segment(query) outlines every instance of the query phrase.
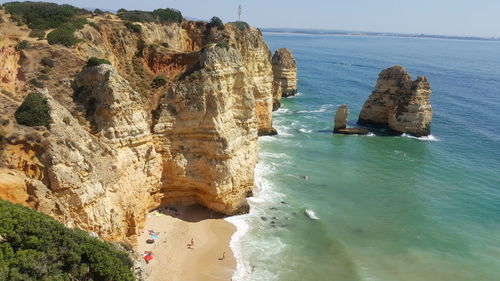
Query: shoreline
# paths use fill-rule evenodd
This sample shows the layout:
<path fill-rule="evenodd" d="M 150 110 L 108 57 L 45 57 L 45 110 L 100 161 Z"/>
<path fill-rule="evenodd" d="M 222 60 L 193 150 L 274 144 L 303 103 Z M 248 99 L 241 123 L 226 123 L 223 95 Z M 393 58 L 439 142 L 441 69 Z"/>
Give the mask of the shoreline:
<path fill-rule="evenodd" d="M 141 267 L 147 281 L 160 281 L 167 280 L 171 281 L 192 280 L 208 281 L 225 280 L 231 280 L 237 267 L 236 261 L 230 244 L 234 233 L 236 233 L 236 226 L 230 222 L 225 220 L 222 215 L 214 213 L 199 205 L 190 206 L 172 206 L 158 209 L 148 214 L 145 226 L 138 239 L 137 251 L 141 258 Z M 143 257 L 145 251 L 151 251 L 153 259 L 147 264 Z M 149 230 L 155 232 L 156 240 L 150 235 Z M 145 242 L 149 239 L 155 240 L 152 245 Z M 190 246 L 191 238 L 194 243 Z"/>

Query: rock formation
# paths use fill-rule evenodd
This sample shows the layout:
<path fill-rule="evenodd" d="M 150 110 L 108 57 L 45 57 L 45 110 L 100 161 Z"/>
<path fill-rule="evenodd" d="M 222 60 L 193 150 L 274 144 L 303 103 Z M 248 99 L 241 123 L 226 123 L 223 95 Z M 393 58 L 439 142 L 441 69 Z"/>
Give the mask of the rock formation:
<path fill-rule="evenodd" d="M 334 132 L 338 132 L 339 129 L 343 129 L 347 128 L 347 123 L 349 114 L 349 110 L 347 106 L 347 105 L 344 104 L 340 106 L 337 111 L 334 120 Z"/>
<path fill-rule="evenodd" d="M 74 47 L 68 48 L 28 38 L 29 29 L 16 29 L 16 34 L 9 34 L 16 25 L 9 21 L 0 24 L 0 29 L 8 38 L 29 39 L 33 47 L 17 53 L 13 47 L 17 41 L 7 42 L 0 52 L 11 63 L 0 66 L 0 74 L 6 78 L 0 86 L 13 92 L 14 99 L 0 94 L 3 116 L 11 121 L 0 137 L 0 175 L 9 174 L 8 189 L 0 190 L 0 198 L 12 198 L 32 208 L 50 215 L 70 227 L 78 227 L 95 233 L 107 240 L 125 240 L 133 243 L 143 225 L 147 211 L 171 203 L 198 203 L 225 214 L 245 212 L 248 208 L 245 199 L 254 186 L 254 171 L 258 153 L 258 135 L 276 133 L 272 127 L 273 75 L 270 52 L 259 30 L 252 28 L 242 30 L 228 23 L 224 30 L 206 29 L 206 23 L 187 21 L 169 24 L 139 23 L 142 32 L 129 31 L 122 21 L 112 14 L 88 19 L 100 26 L 99 30 L 89 25 L 75 33 L 82 41 Z M 33 91 L 43 92 L 48 101 L 52 121 L 48 127 L 27 127 L 16 124 L 13 114 L 25 95 Z M 54 57 L 54 64 L 42 86 L 24 83 L 40 76 L 40 60 L 44 57 Z M 107 58 L 112 64 L 83 67 L 90 56 Z M 151 81 L 158 76 L 165 78 L 165 86 L 151 87 Z"/>
<path fill-rule="evenodd" d="M 365 135 L 369 133 L 367 129 L 361 128 L 347 128 L 347 124 L 349 115 L 349 110 L 347 106 L 348 105 L 342 104 L 338 109 L 334 118 L 334 128 L 333 133 L 349 135 Z"/>
<path fill-rule="evenodd" d="M 407 70 L 401 66 L 397 65 L 386 69 L 380 73 L 375 89 L 364 104 L 359 116 L 358 122 L 364 124 L 376 124 L 387 125 L 393 130 L 400 133 L 407 133 L 418 137 L 429 135 L 432 118 L 432 108 L 429 99 L 431 92 L 429 83 L 426 77 L 420 76 L 414 81 L 412 79 Z"/>
<path fill-rule="evenodd" d="M 272 58 L 272 66 L 274 79 L 273 86 L 273 111 L 277 110 L 281 105 L 281 98 L 295 95 L 297 91 L 297 69 L 295 60 L 292 54 L 287 48 L 282 48 L 277 50 L 274 54 Z"/>

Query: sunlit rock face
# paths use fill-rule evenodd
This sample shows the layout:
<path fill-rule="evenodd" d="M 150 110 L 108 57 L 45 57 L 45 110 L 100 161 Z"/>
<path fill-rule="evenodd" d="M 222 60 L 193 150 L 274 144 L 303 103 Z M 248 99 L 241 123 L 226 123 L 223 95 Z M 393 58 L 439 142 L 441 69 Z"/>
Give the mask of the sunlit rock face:
<path fill-rule="evenodd" d="M 393 130 L 400 133 L 407 133 L 418 137 L 429 135 L 432 118 L 432 107 L 429 100 L 431 92 L 430 85 L 426 77 L 420 76 L 413 81 L 407 70 L 401 66 L 397 65 L 386 69 L 380 73 L 375 89 L 364 104 L 359 116 L 358 123 L 371 124 L 380 124 L 387 125 Z"/>

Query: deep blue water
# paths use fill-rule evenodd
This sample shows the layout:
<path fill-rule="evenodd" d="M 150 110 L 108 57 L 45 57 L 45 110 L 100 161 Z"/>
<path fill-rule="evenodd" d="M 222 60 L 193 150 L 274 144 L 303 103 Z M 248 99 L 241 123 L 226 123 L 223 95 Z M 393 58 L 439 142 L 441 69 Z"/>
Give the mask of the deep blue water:
<path fill-rule="evenodd" d="M 261 138 L 256 197 L 251 200 L 251 214 L 235 219 L 247 231 L 238 243 L 240 266 L 237 277 L 244 280 L 308 280 L 445 281 L 500 280 L 500 42 L 405 38 L 274 34 L 263 34 L 271 50 L 286 47 L 292 51 L 298 63 L 299 95 L 283 101 L 282 109 L 274 113 L 274 126 L 280 131 L 278 136 Z M 432 138 L 418 139 L 401 136 L 347 136 L 331 134 L 333 117 L 338 106 L 345 103 L 350 107 L 350 124 L 354 126 L 362 105 L 373 89 L 380 70 L 399 63 L 407 68 L 415 79 L 418 74 L 428 76 L 432 90 L 431 101 L 433 109 Z M 313 220 L 304 215 L 306 210 L 313 211 L 320 220 Z"/>

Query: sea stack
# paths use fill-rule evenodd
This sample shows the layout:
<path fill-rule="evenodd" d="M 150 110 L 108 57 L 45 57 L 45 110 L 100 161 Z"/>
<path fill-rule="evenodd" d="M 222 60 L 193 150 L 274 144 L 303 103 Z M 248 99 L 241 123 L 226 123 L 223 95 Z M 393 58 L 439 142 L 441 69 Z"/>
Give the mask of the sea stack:
<path fill-rule="evenodd" d="M 340 129 L 344 129 L 347 128 L 347 122 L 349 114 L 349 110 L 347 106 L 348 105 L 343 104 L 343 105 L 339 107 L 336 113 L 334 120 L 334 133 L 337 133 Z"/>
<path fill-rule="evenodd" d="M 281 98 L 284 97 L 294 96 L 297 92 L 297 73 L 296 62 L 292 55 L 291 51 L 285 48 L 277 49 L 272 58 L 272 67 L 274 80 L 273 81 L 273 111 L 277 110 L 281 105 Z"/>
<path fill-rule="evenodd" d="M 432 107 L 429 101 L 429 97 L 431 93 L 430 85 L 426 77 L 420 76 L 413 81 L 407 70 L 399 65 L 385 69 L 380 74 L 375 89 L 365 102 L 359 116 L 358 122 L 362 124 L 374 124 L 387 125 L 393 130 L 399 133 L 405 133 L 419 137 L 429 135 L 432 118 Z"/>

